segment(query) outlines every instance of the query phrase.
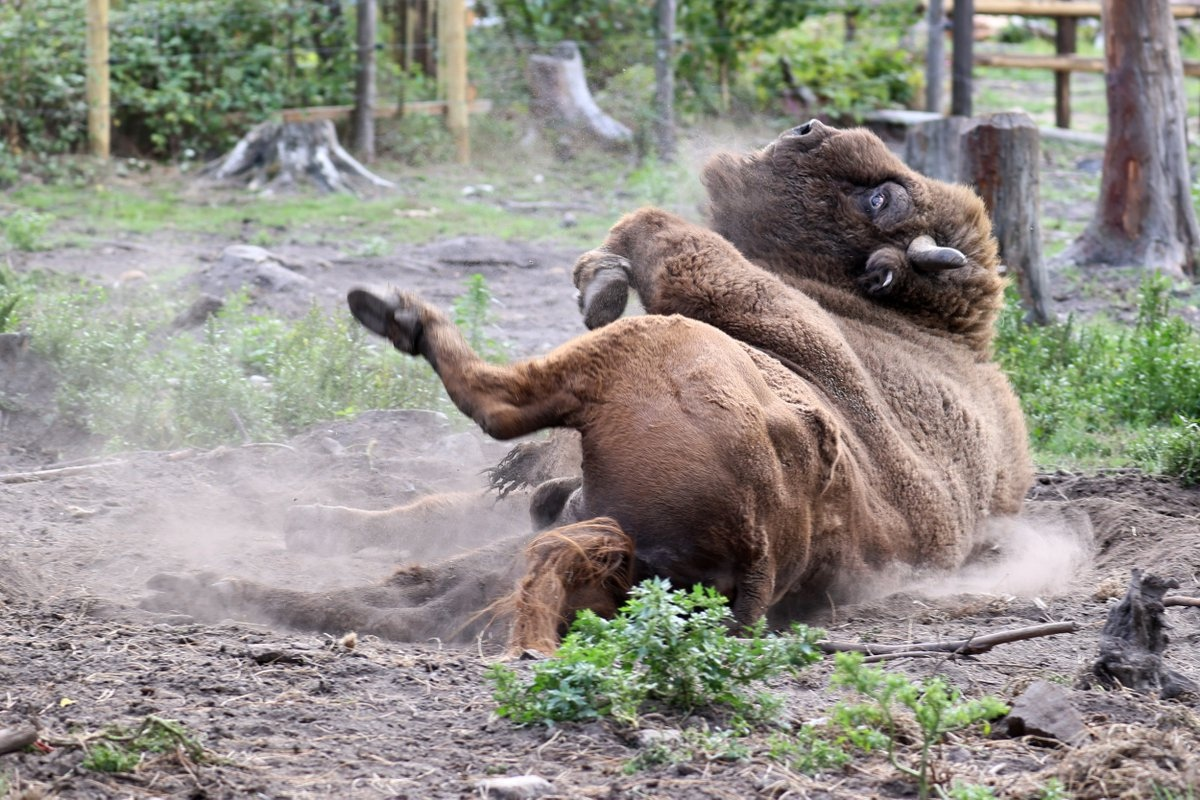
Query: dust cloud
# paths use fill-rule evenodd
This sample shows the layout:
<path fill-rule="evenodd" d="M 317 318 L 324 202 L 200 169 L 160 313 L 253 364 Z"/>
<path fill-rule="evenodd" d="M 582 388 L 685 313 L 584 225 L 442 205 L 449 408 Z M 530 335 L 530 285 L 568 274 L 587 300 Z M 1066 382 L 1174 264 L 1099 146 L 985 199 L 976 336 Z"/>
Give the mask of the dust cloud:
<path fill-rule="evenodd" d="M 1024 597 L 1054 596 L 1065 593 L 1091 562 L 1093 551 L 1093 534 L 1090 521 L 1082 511 L 1056 508 L 1039 508 L 1015 517 L 998 517 L 986 521 L 974 553 L 964 566 L 953 572 L 912 576 L 903 590 L 934 598 L 960 594 L 983 594 Z"/>

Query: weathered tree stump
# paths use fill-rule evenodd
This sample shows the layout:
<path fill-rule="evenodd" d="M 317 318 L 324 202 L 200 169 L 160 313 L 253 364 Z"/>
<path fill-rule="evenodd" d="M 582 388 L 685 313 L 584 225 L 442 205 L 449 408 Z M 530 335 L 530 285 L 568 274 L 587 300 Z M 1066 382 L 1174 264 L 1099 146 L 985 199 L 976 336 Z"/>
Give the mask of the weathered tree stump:
<path fill-rule="evenodd" d="M 532 55 L 527 65 L 527 78 L 531 93 L 531 112 L 534 118 L 549 134 L 556 153 L 564 159 L 580 147 L 589 145 L 618 150 L 626 149 L 632 144 L 633 136 L 629 128 L 604 113 L 597 105 L 587 85 L 582 59 L 575 42 L 566 41 L 555 46 L 549 55 Z"/>
<path fill-rule="evenodd" d="M 199 174 L 208 180 L 245 184 L 250 190 L 271 193 L 294 188 L 307 180 L 323 192 L 346 191 L 355 193 L 366 186 L 394 188 L 395 184 L 376 175 L 361 164 L 340 145 L 333 123 L 327 120 L 304 122 L 265 122 L 256 126 L 243 137 L 227 155 L 207 164 Z"/>
<path fill-rule="evenodd" d="M 1178 581 L 1143 574 L 1140 569 L 1133 569 L 1130 583 L 1125 597 L 1111 610 L 1101 633 L 1099 656 L 1092 666 L 1093 675 L 1102 686 L 1110 689 L 1121 686 L 1145 693 L 1156 692 L 1163 698 L 1175 697 L 1186 692 L 1198 692 L 1198 687 L 1192 680 L 1166 666 L 1163 655 L 1169 641 L 1166 631 L 1170 628 L 1164 618 L 1163 598 L 1167 590 L 1179 586 Z"/>
<path fill-rule="evenodd" d="M 961 135 L 970 119 L 959 116 L 949 116 L 920 123 L 909 128 L 906 137 L 904 155 L 905 162 L 913 169 L 932 178 L 948 182 L 960 182 L 961 178 Z"/>
<path fill-rule="evenodd" d="M 905 143 L 905 160 L 914 169 L 936 179 L 972 185 L 985 201 L 989 210 L 1002 259 L 1015 276 L 1030 321 L 1043 324 L 1051 320 L 1048 306 L 1049 282 L 1041 247 L 1040 230 L 1039 161 L 1040 145 L 1038 129 L 1030 117 L 1022 113 L 1002 113 L 972 117 L 947 117 L 918 124 L 910 128 Z"/>
<path fill-rule="evenodd" d="M 1048 279 L 1041 243 L 1039 178 L 1038 165 L 1040 148 L 1038 127 L 1025 113 L 999 113 L 972 118 L 962 131 L 962 179 L 973 186 L 983 199 L 991 214 L 994 234 L 999 242 L 1001 258 L 1017 278 L 1019 291 L 1028 310 L 1030 320 L 1044 325 L 1051 320 L 1047 309 Z"/>

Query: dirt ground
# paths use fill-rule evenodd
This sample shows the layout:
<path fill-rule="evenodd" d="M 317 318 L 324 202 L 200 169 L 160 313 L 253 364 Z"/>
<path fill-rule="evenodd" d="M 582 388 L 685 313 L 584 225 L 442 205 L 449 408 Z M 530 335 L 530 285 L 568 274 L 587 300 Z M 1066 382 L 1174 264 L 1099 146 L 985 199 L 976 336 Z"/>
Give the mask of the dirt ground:
<path fill-rule="evenodd" d="M 316 591 L 381 580 L 400 562 L 443 556 L 443 541 L 413 541 L 411 551 L 319 556 L 285 549 L 282 520 L 290 505 L 316 502 L 382 509 L 437 491 L 483 488 L 482 472 L 509 449 L 430 411 L 378 411 L 313 429 L 290 440 L 205 451 L 139 452 L 98 457 L 81 450 L 61 428 L 39 427 L 34 414 L 8 418 L 0 433 L 0 684 L 4 685 L 0 729 L 35 721 L 40 745 L 0 757 L 0 777 L 13 797 L 365 797 L 443 798 L 481 796 L 481 780 L 532 774 L 551 782 L 550 798 L 907 797 L 916 793 L 881 757 L 861 757 L 846 769 L 809 779 L 768 756 L 765 733 L 750 737 L 748 758 L 706 758 L 630 772 L 625 766 L 639 752 L 627 732 L 602 722 L 520 730 L 496 716 L 484 670 L 499 653 L 495 645 L 398 644 L 363 635 L 348 649 L 340 631 L 295 633 L 232 620 L 214 624 L 138 610 L 147 578 L 158 572 L 205 571 Z M 891 642 L 956 639 L 1053 620 L 1077 622 L 1074 634 L 1007 644 L 979 657 L 896 661 L 889 666 L 915 676 L 943 675 L 969 694 L 992 693 L 1010 702 L 1037 679 L 1058 685 L 1085 722 L 1087 735 L 1072 746 L 996 733 L 955 736 L 941 749 L 941 768 L 956 779 L 989 785 L 1002 797 L 1033 797 L 1055 776 L 1079 798 L 1153 797 L 1156 786 L 1189 797 L 1199 781 L 1200 705 L 1195 697 L 1168 701 L 1077 686 L 1096 656 L 1100 628 L 1134 566 L 1181 581 L 1180 594 L 1200 594 L 1200 492 L 1133 471 L 1042 474 L 1033 488 L 1024 517 L 995 526 L 998 551 L 987 563 L 955 575 L 908 575 L 873 588 L 874 600 L 828 610 L 812 620 L 840 640 Z M 497 338 L 510 342 L 516 355 L 537 353 L 581 331 L 568 275 L 575 251 L 545 245 L 458 237 L 419 247 L 398 247 L 377 258 L 343 258 L 333 247 L 285 245 L 274 250 L 307 283 L 258 296 L 283 311 L 305 308 L 314 296 L 338 314 L 349 286 L 395 283 L 448 304 L 470 273 L 481 272 L 496 299 Z M 38 264 L 111 282 L 131 268 L 150 274 L 188 264 L 181 288 L 212 288 L 218 255 L 229 242 L 172 235 L 38 254 Z M 171 753 L 148 757 L 130 774 L 108 774 L 83 768 L 84 752 L 108 725 L 135 726 L 150 716 L 179 721 L 203 743 L 202 760 Z M 828 688 L 828 662 L 771 686 L 785 697 L 790 721 L 823 718 L 838 696 Z M 1200 608 L 1169 608 L 1171 666 L 1200 679 Z M 0 362 L 0 390 L 49 399 L 53 381 L 29 357 L 10 355 Z M 479 522 L 479 542 L 507 533 L 501 514 Z M 705 723 L 653 715 L 646 727 L 668 728 Z"/>

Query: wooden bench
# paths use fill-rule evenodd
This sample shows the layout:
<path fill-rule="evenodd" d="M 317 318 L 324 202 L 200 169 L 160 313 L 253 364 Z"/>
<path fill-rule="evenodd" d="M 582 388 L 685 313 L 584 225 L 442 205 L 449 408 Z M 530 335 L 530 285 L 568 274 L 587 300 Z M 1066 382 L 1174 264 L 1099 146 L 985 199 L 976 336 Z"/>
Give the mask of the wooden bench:
<path fill-rule="evenodd" d="M 1055 20 L 1055 34 L 1056 56 L 1016 54 L 975 54 L 971 60 L 975 66 L 992 67 L 1047 69 L 1055 72 L 1055 125 L 1060 128 L 1070 128 L 1070 76 L 1072 72 L 1086 72 L 1101 73 L 1105 71 L 1104 59 L 1099 57 L 1085 57 L 1076 55 L 1077 21 L 1081 18 L 1099 18 L 1101 14 L 1099 2 L 1076 2 L 1072 0 L 974 0 L 973 14 L 1008 16 L 1047 17 Z M 1171 8 L 1175 19 L 1200 18 L 1200 5 L 1183 5 L 1173 4 Z M 1184 61 L 1183 67 L 1185 76 L 1200 77 L 1200 61 Z M 953 14 L 952 6 L 947 13 Z"/>

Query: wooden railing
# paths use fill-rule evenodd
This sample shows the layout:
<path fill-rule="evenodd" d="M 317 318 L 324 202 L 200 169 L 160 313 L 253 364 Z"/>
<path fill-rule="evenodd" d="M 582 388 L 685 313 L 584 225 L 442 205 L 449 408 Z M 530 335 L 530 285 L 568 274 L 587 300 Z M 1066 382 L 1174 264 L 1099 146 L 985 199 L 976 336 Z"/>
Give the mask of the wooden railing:
<path fill-rule="evenodd" d="M 1019 54 L 975 54 L 971 60 L 975 66 L 1044 69 L 1052 70 L 1055 74 L 1055 117 L 1056 127 L 1070 128 L 1070 75 L 1074 72 L 1105 72 L 1104 58 L 1076 56 L 1077 22 L 1080 18 L 1099 18 L 1101 13 L 1099 2 L 1075 2 L 1071 0 L 973 0 L 974 14 L 1054 18 L 1056 54 L 1052 56 Z M 1172 4 L 1171 11 L 1176 19 L 1200 18 L 1200 5 L 1186 5 Z M 1200 61 L 1183 61 L 1183 71 L 1187 77 L 1200 77 Z M 952 5 L 947 12 L 953 16 Z"/>

